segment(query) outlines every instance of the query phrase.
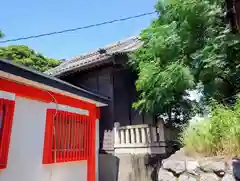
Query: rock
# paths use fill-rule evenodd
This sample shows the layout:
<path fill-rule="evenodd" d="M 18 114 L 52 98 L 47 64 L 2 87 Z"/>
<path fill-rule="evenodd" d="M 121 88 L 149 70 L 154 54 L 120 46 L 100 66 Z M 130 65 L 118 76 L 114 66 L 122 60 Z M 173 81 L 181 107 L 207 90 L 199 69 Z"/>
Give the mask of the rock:
<path fill-rule="evenodd" d="M 185 171 L 186 170 L 185 166 L 185 162 L 183 161 L 168 159 L 166 160 L 164 160 L 163 163 L 163 167 L 164 169 L 172 171 L 174 174 L 179 175 Z"/>
<path fill-rule="evenodd" d="M 218 176 L 213 173 L 203 173 L 202 175 L 201 173 L 200 180 L 201 181 L 219 181 L 219 178 L 217 177 Z"/>
<path fill-rule="evenodd" d="M 185 153 L 183 148 L 179 149 L 181 150 L 177 150 L 174 154 L 172 154 L 170 158 L 177 158 L 175 157 L 179 158 L 183 158 L 186 157 Z"/>
<path fill-rule="evenodd" d="M 187 172 L 196 176 L 200 174 L 200 166 L 198 162 L 199 161 L 186 161 L 186 168 Z"/>
<path fill-rule="evenodd" d="M 205 160 L 207 161 L 200 162 L 200 168 L 205 172 L 214 172 L 216 173 L 225 172 L 225 162 L 223 161 Z"/>
<path fill-rule="evenodd" d="M 233 174 L 235 178 L 240 179 L 240 159 L 238 158 L 234 158 L 232 161 Z"/>
<path fill-rule="evenodd" d="M 222 181 L 235 181 L 234 177 L 232 177 L 234 176 L 230 174 L 226 174 L 222 179 Z"/>
<path fill-rule="evenodd" d="M 178 181 L 197 181 L 197 178 L 191 175 L 185 174 L 184 174 L 180 175 L 180 177 L 178 179 Z"/>
<path fill-rule="evenodd" d="M 232 160 L 230 160 L 226 162 L 226 173 L 232 175 L 233 173 L 233 171 Z"/>
<path fill-rule="evenodd" d="M 172 173 L 167 171 L 163 169 L 160 169 L 158 175 L 158 181 L 176 181 L 176 179 Z"/>

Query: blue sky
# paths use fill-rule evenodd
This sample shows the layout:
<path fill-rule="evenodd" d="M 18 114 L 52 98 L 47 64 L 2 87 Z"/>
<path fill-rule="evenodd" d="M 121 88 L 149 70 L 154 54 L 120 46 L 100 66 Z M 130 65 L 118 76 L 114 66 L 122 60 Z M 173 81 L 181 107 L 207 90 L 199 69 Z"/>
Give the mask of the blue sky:
<path fill-rule="evenodd" d="M 131 16 L 148 12 L 154 11 L 154 5 L 156 4 L 156 0 L 39 0 L 35 1 L 31 0 L 3 0 L 1 3 L 1 19 L 0 28 L 6 36 L 4 39 L 8 39 L 38 34 L 83 26 L 119 18 Z M 156 15 L 151 15 L 136 19 L 98 27 L 52 36 L 44 37 L 37 39 L 27 40 L 4 44 L 0 44 L 0 46 L 6 46 L 12 44 L 22 44 L 30 47 L 48 57 L 60 59 L 79 55 L 103 46 L 123 39 L 127 37 L 137 35 L 141 30 L 149 25 Z"/>

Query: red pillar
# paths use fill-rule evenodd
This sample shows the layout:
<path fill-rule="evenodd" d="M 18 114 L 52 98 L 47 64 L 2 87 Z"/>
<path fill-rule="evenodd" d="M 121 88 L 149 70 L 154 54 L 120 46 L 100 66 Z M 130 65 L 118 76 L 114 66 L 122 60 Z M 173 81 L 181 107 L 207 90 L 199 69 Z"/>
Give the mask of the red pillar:
<path fill-rule="evenodd" d="M 90 123 L 89 129 L 90 133 L 89 144 L 89 153 L 87 162 L 88 168 L 88 174 L 87 172 L 88 179 L 86 180 L 91 181 L 96 181 L 96 172 L 97 174 L 96 167 L 96 126 L 97 112 L 97 108 L 94 106 L 89 109 Z"/>

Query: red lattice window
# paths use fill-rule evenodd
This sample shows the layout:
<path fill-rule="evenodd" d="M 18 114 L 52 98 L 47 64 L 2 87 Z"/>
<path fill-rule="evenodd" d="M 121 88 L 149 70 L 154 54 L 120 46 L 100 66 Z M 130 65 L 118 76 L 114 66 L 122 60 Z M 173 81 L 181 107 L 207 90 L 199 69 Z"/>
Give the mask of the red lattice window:
<path fill-rule="evenodd" d="M 12 125 L 13 116 L 14 112 L 14 108 L 15 102 L 11 100 L 4 99 L 0 99 L 0 169 L 6 168 L 7 166 L 8 156 L 10 140 Z"/>
<path fill-rule="evenodd" d="M 44 149 L 43 158 L 43 163 L 46 164 L 60 162 L 64 162 L 82 160 L 87 160 L 89 153 L 89 136 L 90 138 L 89 131 L 89 118 L 90 117 L 74 113 L 63 111 L 57 111 L 54 109 L 48 109 L 47 112 L 46 126 L 45 135 Z"/>

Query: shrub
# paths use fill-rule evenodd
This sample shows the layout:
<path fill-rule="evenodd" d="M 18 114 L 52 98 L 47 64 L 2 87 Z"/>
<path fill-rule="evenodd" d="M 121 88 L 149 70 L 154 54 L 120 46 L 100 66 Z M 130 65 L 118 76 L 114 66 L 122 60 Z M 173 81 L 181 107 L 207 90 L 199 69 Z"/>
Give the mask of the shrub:
<path fill-rule="evenodd" d="M 240 103 L 239 101 L 233 109 L 228 108 L 224 106 L 220 105 L 215 106 L 212 110 L 211 115 L 209 119 L 194 123 L 191 124 L 184 129 L 181 136 L 181 140 L 184 146 L 185 151 L 189 154 L 194 154 L 206 156 L 240 156 Z"/>

